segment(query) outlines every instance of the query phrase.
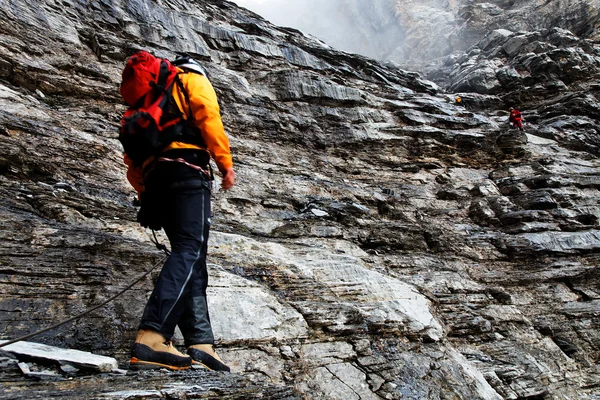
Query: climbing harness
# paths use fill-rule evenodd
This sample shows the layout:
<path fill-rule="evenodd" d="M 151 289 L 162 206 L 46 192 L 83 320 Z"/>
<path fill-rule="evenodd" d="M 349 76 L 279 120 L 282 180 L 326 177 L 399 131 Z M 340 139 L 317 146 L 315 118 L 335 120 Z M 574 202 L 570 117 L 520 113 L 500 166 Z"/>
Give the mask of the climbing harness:
<path fill-rule="evenodd" d="M 56 328 L 60 326 L 79 319 L 86 315 L 91 313 L 111 302 L 123 294 L 148 275 L 159 265 L 165 261 L 170 254 L 170 252 L 165 245 L 159 242 L 156 236 L 156 232 L 152 230 L 153 237 L 149 238 L 157 248 L 165 253 L 165 257 L 158 261 L 153 266 L 116 294 L 107 300 L 75 316 L 40 330 L 0 344 L 0 348 L 4 347 L 17 342 L 23 341 Z"/>
<path fill-rule="evenodd" d="M 175 162 L 183 164 L 203 174 L 207 179 L 211 180 L 212 176 L 213 178 L 212 169 L 209 163 L 208 167 L 208 171 L 200 166 L 190 163 L 186 161 L 182 158 L 177 158 L 173 159 L 164 157 L 160 157 L 156 161 L 163 162 Z"/>

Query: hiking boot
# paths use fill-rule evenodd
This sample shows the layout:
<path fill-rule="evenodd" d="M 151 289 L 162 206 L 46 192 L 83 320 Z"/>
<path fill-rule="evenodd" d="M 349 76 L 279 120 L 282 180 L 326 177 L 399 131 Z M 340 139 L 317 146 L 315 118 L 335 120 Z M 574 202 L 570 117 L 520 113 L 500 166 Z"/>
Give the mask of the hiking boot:
<path fill-rule="evenodd" d="M 197 344 L 191 346 L 187 348 L 187 353 L 192 357 L 194 364 L 199 364 L 211 370 L 216 371 L 223 371 L 230 372 L 230 367 L 223 363 L 219 357 L 214 350 L 212 344 Z"/>
<path fill-rule="evenodd" d="M 165 339 L 160 333 L 150 330 L 139 330 L 134 344 L 132 350 L 130 364 L 130 369 L 138 370 L 143 369 L 151 369 L 166 368 L 172 370 L 184 370 L 190 368 L 192 361 L 191 357 L 185 355 L 180 352 L 172 345 L 171 341 Z"/>

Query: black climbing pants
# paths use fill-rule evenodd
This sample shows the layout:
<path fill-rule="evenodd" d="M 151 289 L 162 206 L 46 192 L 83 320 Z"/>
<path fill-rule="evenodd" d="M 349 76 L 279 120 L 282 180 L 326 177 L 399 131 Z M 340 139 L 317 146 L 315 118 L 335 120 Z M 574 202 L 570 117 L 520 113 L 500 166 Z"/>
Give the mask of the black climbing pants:
<path fill-rule="evenodd" d="M 139 329 L 153 329 L 169 339 L 173 336 L 176 325 L 181 329 L 187 347 L 194 344 L 213 344 L 214 338 L 210 322 L 206 298 L 208 279 L 206 259 L 211 214 L 210 193 L 210 182 L 199 172 L 181 163 L 158 163 L 147 178 L 145 198 L 142 202 L 142 207 L 147 206 L 163 228 L 170 242 L 171 254 L 164 264 L 154 288 L 145 308 Z"/>

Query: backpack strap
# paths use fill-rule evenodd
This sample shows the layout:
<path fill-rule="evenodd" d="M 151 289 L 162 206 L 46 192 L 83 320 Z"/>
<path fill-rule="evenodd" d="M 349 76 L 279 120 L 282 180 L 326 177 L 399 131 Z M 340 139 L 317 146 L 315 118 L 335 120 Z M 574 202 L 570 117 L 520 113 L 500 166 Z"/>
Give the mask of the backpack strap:
<path fill-rule="evenodd" d="M 179 78 L 179 74 L 175 77 L 175 81 L 178 86 L 178 87 L 183 94 L 186 102 L 188 104 L 189 112 L 188 118 L 184 118 L 187 120 L 189 119 L 193 120 L 194 118 L 190 100 L 189 95 L 183 84 Z"/>
<path fill-rule="evenodd" d="M 160 64 L 159 73 L 158 78 L 156 84 L 155 82 L 151 82 L 151 86 L 152 86 L 156 89 L 162 90 L 166 90 L 165 84 L 166 86 L 169 76 L 171 75 L 169 65 L 166 60 L 162 60 Z"/>
<path fill-rule="evenodd" d="M 179 109 L 173 96 L 171 88 L 166 91 L 166 96 L 171 104 L 172 108 L 177 111 L 181 120 L 180 124 L 182 129 L 177 132 L 171 133 L 173 136 L 171 141 L 179 141 L 185 143 L 197 145 L 206 149 L 206 144 L 202 136 L 200 129 L 191 123 L 194 119 L 189 95 L 181 80 L 179 78 L 179 74 L 175 76 L 174 83 L 179 89 L 188 105 L 189 113 L 187 116 L 186 113 Z"/>

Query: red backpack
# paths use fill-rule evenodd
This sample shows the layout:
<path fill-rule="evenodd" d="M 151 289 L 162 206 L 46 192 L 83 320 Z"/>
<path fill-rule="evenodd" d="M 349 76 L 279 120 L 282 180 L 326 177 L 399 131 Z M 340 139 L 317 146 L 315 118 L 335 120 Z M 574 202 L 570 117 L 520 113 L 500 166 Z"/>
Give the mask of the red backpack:
<path fill-rule="evenodd" d="M 140 166 L 150 157 L 158 154 L 169 144 L 175 140 L 204 146 L 200 133 L 193 125 L 189 124 L 178 107 L 172 95 L 173 84 L 179 84 L 189 105 L 189 99 L 187 93 L 178 77 L 178 69 L 170 61 L 156 57 L 145 51 L 140 51 L 129 58 L 122 73 L 121 94 L 129 109 L 123 114 L 119 139 L 123 146 L 125 152 L 135 165 Z"/>

